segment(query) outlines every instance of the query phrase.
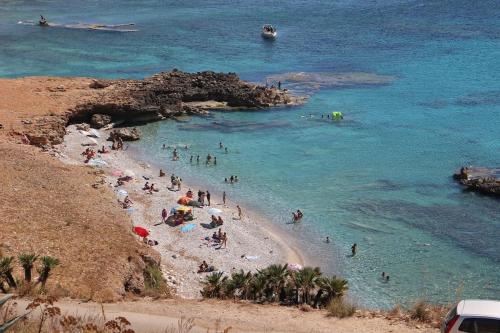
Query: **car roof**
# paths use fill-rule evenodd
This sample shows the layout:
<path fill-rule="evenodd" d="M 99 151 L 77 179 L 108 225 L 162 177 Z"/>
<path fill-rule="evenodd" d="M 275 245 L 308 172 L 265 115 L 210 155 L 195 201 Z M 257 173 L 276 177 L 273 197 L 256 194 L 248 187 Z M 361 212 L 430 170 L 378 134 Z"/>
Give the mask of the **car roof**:
<path fill-rule="evenodd" d="M 458 303 L 457 308 L 457 314 L 461 316 L 491 317 L 492 318 L 500 318 L 500 301 L 486 300 L 463 300 Z"/>

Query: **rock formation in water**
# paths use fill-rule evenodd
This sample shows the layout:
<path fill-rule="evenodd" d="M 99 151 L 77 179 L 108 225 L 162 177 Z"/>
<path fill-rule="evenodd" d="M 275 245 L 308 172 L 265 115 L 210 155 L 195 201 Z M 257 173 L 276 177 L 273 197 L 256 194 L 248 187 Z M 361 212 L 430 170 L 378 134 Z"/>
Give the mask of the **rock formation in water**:
<path fill-rule="evenodd" d="M 500 179 L 497 175 L 500 173 L 500 169 L 492 169 L 481 167 L 462 167 L 459 172 L 455 173 L 453 176 L 458 182 L 467 187 L 467 189 L 473 191 L 487 195 L 496 196 L 500 197 Z"/>

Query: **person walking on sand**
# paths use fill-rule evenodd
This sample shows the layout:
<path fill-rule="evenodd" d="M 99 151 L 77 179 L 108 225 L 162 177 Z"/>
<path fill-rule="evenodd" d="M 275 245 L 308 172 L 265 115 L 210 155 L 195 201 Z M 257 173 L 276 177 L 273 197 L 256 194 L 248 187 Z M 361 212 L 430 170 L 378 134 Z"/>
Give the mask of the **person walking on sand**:
<path fill-rule="evenodd" d="M 224 232 L 221 238 L 221 249 L 222 247 L 226 248 L 227 244 L 227 236 L 226 232 Z"/>
<path fill-rule="evenodd" d="M 211 195 L 209 191 L 207 189 L 206 193 L 207 203 L 208 201 L 208 206 L 212 205 L 211 204 Z"/>
<path fill-rule="evenodd" d="M 354 243 L 351 248 L 352 254 L 352 256 L 355 256 L 357 251 L 357 245 L 358 244 Z"/>
<path fill-rule="evenodd" d="M 227 192 L 223 191 L 222 200 L 223 198 L 223 205 L 226 205 L 226 193 Z"/>
<path fill-rule="evenodd" d="M 238 216 L 241 221 L 242 218 L 242 210 L 240 206 L 238 204 L 236 207 L 238 211 Z"/>

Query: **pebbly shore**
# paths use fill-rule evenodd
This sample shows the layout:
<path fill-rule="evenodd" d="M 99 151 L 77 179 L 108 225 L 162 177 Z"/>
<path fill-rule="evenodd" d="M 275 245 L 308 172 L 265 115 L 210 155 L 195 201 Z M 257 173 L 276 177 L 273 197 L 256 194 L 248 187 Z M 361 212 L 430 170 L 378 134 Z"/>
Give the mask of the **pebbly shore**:
<path fill-rule="evenodd" d="M 197 273 L 198 267 L 203 260 L 218 270 L 229 274 L 241 269 L 254 271 L 275 263 L 294 263 L 303 264 L 303 260 L 298 251 L 292 248 L 275 232 L 271 230 L 270 222 L 259 216 L 248 211 L 243 206 L 243 219 L 238 218 L 236 207 L 237 203 L 227 200 L 226 205 L 222 204 L 222 193 L 212 193 L 211 206 L 222 210 L 221 216 L 224 221 L 222 231 L 227 233 L 229 239 L 225 248 L 208 240 L 216 229 L 210 229 L 208 225 L 211 217 L 207 207 L 194 209 L 194 220 L 183 225 L 194 224 L 194 228 L 188 232 L 181 232 L 182 226 L 173 227 L 162 222 L 161 213 L 164 207 L 168 210 L 177 205 L 177 201 L 189 189 L 196 193 L 199 187 L 192 184 L 183 184 L 181 191 L 170 190 L 170 171 L 165 169 L 166 177 L 159 177 L 159 169 L 139 160 L 126 151 L 120 150 L 110 150 L 110 153 L 100 154 L 95 158 L 99 163 L 90 163 L 103 172 L 106 183 L 95 185 L 108 187 L 114 190 L 117 200 L 123 200 L 126 192 L 133 202 L 132 209 L 128 210 L 134 225 L 146 228 L 150 233 L 149 239 L 156 240 L 159 244 L 152 247 L 162 256 L 162 270 L 170 285 L 177 291 L 177 295 L 187 298 L 196 298 L 200 296 L 201 281 L 207 273 Z M 89 140 L 85 131 L 78 130 L 75 126 L 69 126 L 63 143 L 55 147 L 61 160 L 65 163 L 83 165 L 84 158 L 81 154 Z M 110 131 L 100 129 L 98 136 L 93 138 L 98 144 L 93 147 L 94 151 L 103 146 L 109 147 L 110 143 L 106 141 Z M 124 171 L 133 175 L 133 180 L 120 187 L 115 187 L 118 176 L 116 171 Z M 154 184 L 160 191 L 150 194 L 142 189 L 146 181 Z"/>

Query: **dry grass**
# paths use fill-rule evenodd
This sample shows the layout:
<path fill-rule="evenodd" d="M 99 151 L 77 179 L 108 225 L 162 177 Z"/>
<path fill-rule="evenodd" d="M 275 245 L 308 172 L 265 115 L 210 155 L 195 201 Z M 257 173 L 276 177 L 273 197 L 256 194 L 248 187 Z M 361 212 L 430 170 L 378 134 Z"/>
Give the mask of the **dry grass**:
<path fill-rule="evenodd" d="M 356 306 L 351 303 L 345 299 L 343 298 L 334 298 L 328 305 L 326 309 L 328 311 L 328 315 L 334 317 L 340 318 L 344 318 L 353 316 L 356 311 Z"/>
<path fill-rule="evenodd" d="M 137 241 L 131 232 L 131 220 L 117 204 L 112 192 L 108 188 L 95 189 L 91 186 L 99 177 L 89 168 L 64 165 L 59 161 L 41 153 L 34 147 L 3 142 L 0 136 L 0 199 L 0 224 L 2 228 L 0 235 L 0 247 L 3 254 L 15 256 L 24 252 L 35 252 L 41 255 L 50 255 L 60 259 L 61 265 L 55 268 L 47 286 L 48 292 L 85 299 L 92 299 L 100 301 L 117 301 L 127 294 L 124 285 L 127 280 L 135 286 L 143 284 L 143 271 L 145 265 L 140 255 L 147 255 L 158 259 L 158 254 L 145 245 Z M 21 275 L 21 271 L 17 271 L 17 276 Z"/>

